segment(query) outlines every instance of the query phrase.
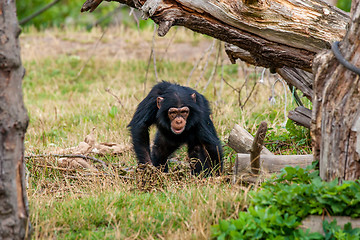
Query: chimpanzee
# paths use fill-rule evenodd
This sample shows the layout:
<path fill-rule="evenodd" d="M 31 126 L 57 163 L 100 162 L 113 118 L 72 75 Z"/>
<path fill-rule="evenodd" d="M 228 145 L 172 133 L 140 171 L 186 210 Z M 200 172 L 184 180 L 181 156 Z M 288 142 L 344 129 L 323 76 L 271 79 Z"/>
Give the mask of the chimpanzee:
<path fill-rule="evenodd" d="M 151 163 L 155 166 L 160 168 L 165 172 L 169 171 L 167 161 L 170 155 L 183 144 L 187 144 L 188 148 L 188 155 L 190 159 L 198 159 L 192 168 L 192 173 L 197 175 L 203 172 L 206 177 L 213 173 L 218 174 L 222 171 L 223 163 L 222 158 L 223 156 L 221 143 L 217 136 L 212 120 L 210 118 L 210 112 L 209 104 L 205 97 L 193 89 L 164 81 L 154 86 L 150 92 L 138 106 L 136 111 L 129 125 L 132 137 L 134 148 L 139 164 Z M 149 138 L 149 127 L 155 123 L 158 130 L 156 134 L 152 150 L 150 155 Z"/>

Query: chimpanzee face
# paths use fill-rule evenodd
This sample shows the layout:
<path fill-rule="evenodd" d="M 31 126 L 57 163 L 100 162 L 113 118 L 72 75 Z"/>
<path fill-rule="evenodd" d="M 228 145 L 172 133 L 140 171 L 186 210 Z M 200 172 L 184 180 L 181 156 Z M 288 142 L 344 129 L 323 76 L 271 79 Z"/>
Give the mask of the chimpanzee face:
<path fill-rule="evenodd" d="M 186 107 L 176 108 L 173 107 L 168 110 L 168 116 L 170 120 L 171 131 L 175 134 L 180 134 L 185 130 L 187 118 L 188 118 L 190 110 L 189 108 L 185 106 Z"/>
<path fill-rule="evenodd" d="M 176 100 L 176 104 L 168 106 L 167 112 L 167 116 L 170 122 L 170 128 L 173 133 L 177 135 L 178 135 L 184 132 L 190 112 L 190 108 L 189 106 L 185 106 L 181 103 L 180 98 L 176 97 L 177 101 Z M 160 109 L 162 106 L 164 102 L 163 103 L 164 99 L 163 97 L 158 97 L 157 100 L 157 107 Z M 191 103 L 187 102 L 190 104 L 194 104 L 196 101 L 196 94 L 194 93 L 189 96 L 191 100 Z M 176 105 L 178 106 L 173 106 Z"/>

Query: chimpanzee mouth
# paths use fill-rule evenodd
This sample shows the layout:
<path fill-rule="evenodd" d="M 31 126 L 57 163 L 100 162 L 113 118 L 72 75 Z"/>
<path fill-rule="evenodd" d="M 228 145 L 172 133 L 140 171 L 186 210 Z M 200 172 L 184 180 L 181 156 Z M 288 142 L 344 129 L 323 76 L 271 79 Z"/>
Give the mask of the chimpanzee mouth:
<path fill-rule="evenodd" d="M 178 135 L 182 133 L 185 129 L 185 127 L 179 129 L 175 129 L 171 127 L 171 131 L 175 134 Z"/>

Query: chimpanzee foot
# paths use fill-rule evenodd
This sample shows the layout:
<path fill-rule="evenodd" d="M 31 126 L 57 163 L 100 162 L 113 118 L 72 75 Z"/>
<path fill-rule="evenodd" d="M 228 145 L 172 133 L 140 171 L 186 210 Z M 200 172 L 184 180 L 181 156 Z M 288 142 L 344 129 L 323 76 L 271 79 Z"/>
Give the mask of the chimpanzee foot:
<path fill-rule="evenodd" d="M 144 4 L 141 9 L 142 13 L 142 18 L 145 20 L 152 16 L 155 12 L 157 8 L 162 0 L 147 0 Z"/>

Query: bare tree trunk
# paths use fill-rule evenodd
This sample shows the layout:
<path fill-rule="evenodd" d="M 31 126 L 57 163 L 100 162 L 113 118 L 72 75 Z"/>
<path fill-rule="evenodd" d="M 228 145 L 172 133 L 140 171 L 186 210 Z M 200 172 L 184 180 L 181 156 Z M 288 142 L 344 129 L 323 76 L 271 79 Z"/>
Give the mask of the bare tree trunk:
<path fill-rule="evenodd" d="M 28 208 L 27 199 L 24 181 L 24 137 L 28 123 L 28 119 L 27 112 L 24 106 L 21 85 L 25 71 L 21 64 L 19 41 L 18 37 L 21 31 L 18 24 L 14 0 L 0 0 L 0 239 L 6 239 L 13 240 L 26 238 L 28 234 Z"/>
<path fill-rule="evenodd" d="M 318 55 L 314 61 L 314 69 L 315 77 L 313 107 L 313 120 L 312 133 L 315 158 L 320 160 L 320 176 L 325 180 L 331 180 L 335 179 L 346 180 L 354 180 L 360 178 L 360 81 L 360 75 L 344 67 L 335 57 L 332 51 L 327 51 Z M 360 67 L 360 9 L 359 0 L 353 2 L 353 8 L 352 22 L 344 39 L 340 45 L 340 50 L 344 58 L 353 65 Z"/>

